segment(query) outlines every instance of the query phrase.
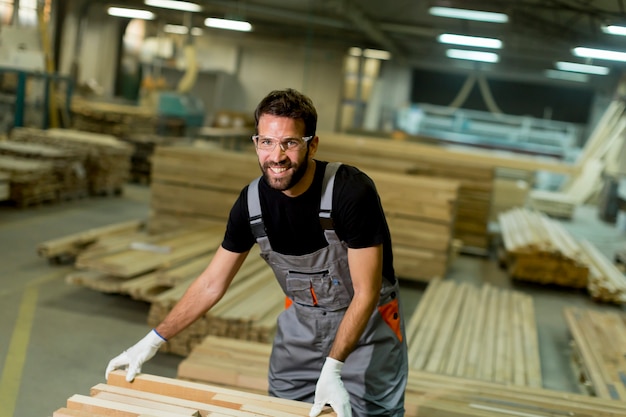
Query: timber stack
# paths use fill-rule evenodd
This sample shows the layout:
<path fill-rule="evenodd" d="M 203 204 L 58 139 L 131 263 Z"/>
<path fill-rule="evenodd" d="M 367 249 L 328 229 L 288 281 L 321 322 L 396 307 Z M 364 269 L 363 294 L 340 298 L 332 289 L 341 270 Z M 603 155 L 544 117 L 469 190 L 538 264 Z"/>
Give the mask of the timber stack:
<path fill-rule="evenodd" d="M 515 208 L 499 215 L 499 221 L 505 253 L 505 262 L 510 276 L 515 279 L 545 284 L 554 284 L 576 288 L 586 288 L 588 283 L 589 267 L 581 259 L 582 250 L 577 240 L 559 223 L 539 212 L 522 208 Z"/>
<path fill-rule="evenodd" d="M 8 183 L 8 194 L 7 198 L 3 198 L 22 208 L 46 202 L 56 202 L 59 189 L 59 184 L 55 177 L 55 171 L 54 164 L 50 161 L 35 160 L 23 158 L 17 158 L 12 156 L 0 155 L 0 173 L 4 174 L 6 183 Z"/>
<path fill-rule="evenodd" d="M 457 283 L 450 281 L 435 280 L 430 282 L 417 308 L 410 318 L 406 327 L 408 347 L 409 367 L 413 369 L 465 378 L 477 379 L 510 385 L 541 387 L 542 382 L 537 329 L 533 302 L 531 297 L 520 292 L 502 289 L 486 284 L 479 287 L 468 283 Z"/>
<path fill-rule="evenodd" d="M 120 194 L 129 176 L 132 147 L 112 136 L 66 129 L 51 129 L 45 130 L 33 128 L 17 128 L 12 130 L 10 138 L 15 141 L 48 145 L 58 149 L 66 150 L 77 154 L 84 162 L 84 172 L 88 185 L 88 191 L 90 195 L 103 195 Z"/>
<path fill-rule="evenodd" d="M 202 384 L 145 374 L 137 375 L 132 383 L 125 381 L 125 371 L 112 371 L 106 384 L 97 384 L 90 389 L 90 395 L 73 394 L 67 400 L 66 405 L 53 412 L 52 417 L 148 416 L 155 417 L 209 416 L 272 417 L 280 416 L 293 417 L 308 415 L 311 404 L 291 400 L 287 400 L 231 389 L 206 384 Z M 327 416 L 337 416 L 328 406 L 321 414 Z"/>
<path fill-rule="evenodd" d="M 513 415 L 519 416 L 548 417 L 560 415 L 573 415 L 601 417 L 626 417 L 626 402 L 569 392 L 557 391 L 540 387 L 512 384 L 448 375 L 410 368 L 405 398 L 405 415 L 409 417 L 432 416 L 479 417 L 498 417 Z M 237 342 L 236 346 L 230 341 L 208 336 L 204 342 L 196 347 L 189 357 L 180 363 L 176 381 L 187 384 L 198 382 L 260 394 L 267 391 L 267 374 L 271 346 L 250 342 Z"/>
<path fill-rule="evenodd" d="M 601 398 L 626 401 L 626 382 L 623 378 L 626 374 L 626 315 L 622 312 L 602 311 L 569 307 L 564 309 L 565 318 L 572 337 L 572 360 L 579 373 L 581 383 L 590 394 Z"/>
<path fill-rule="evenodd" d="M 68 149 L 59 149 L 50 145 L 21 142 L 10 140 L 0 142 L 0 155 L 15 159 L 17 161 L 24 160 L 52 162 L 53 168 L 53 173 L 45 181 L 57 183 L 56 198 L 63 200 L 72 199 L 87 196 L 87 179 L 85 173 L 85 159 L 78 153 Z"/>
<path fill-rule="evenodd" d="M 259 175 L 258 163 L 255 155 L 223 150 L 177 146 L 157 147 L 153 160 L 151 216 L 150 223 L 156 229 L 169 229 L 177 225 L 216 220 L 226 221 L 230 210 L 242 188 Z M 394 259 L 398 275 L 403 278 L 422 281 L 445 276 L 453 251 L 453 231 L 455 226 L 458 196 L 460 186 L 458 181 L 392 172 L 388 173 L 371 169 L 364 170 L 376 183 L 389 224 L 394 246 Z"/>

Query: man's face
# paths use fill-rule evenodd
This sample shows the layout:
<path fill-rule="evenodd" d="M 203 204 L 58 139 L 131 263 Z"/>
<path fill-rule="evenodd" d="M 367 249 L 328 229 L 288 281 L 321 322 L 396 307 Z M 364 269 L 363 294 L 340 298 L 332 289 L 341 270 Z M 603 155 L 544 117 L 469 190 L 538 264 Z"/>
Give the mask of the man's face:
<path fill-rule="evenodd" d="M 260 166 L 267 183 L 273 188 L 280 191 L 290 190 L 296 186 L 306 173 L 310 157 L 309 148 L 306 144 L 298 149 L 291 149 L 283 150 L 279 143 L 270 151 L 256 148 Z M 267 138 L 267 142 L 278 141 L 285 143 L 288 138 L 300 140 L 304 137 L 305 126 L 303 121 L 266 114 L 260 117 L 257 128 L 259 137 Z"/>

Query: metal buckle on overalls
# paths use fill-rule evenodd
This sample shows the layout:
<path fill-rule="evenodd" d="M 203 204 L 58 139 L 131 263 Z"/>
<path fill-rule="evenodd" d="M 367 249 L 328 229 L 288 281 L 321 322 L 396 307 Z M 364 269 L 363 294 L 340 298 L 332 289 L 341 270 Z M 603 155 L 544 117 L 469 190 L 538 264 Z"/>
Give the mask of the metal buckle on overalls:
<path fill-rule="evenodd" d="M 322 210 L 319 215 L 320 219 L 320 223 L 323 229 L 326 230 L 334 230 L 334 222 L 331 216 L 331 211 L 327 210 Z"/>
<path fill-rule="evenodd" d="M 266 236 L 266 231 L 263 220 L 261 215 L 256 215 L 258 216 L 251 217 L 250 220 L 250 224 L 251 230 L 255 238 Z"/>

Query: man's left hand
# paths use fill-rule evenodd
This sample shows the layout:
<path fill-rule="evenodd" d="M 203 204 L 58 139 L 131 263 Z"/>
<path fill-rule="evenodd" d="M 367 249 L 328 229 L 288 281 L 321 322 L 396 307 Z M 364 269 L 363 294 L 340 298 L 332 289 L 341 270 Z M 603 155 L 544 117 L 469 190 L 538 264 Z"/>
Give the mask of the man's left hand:
<path fill-rule="evenodd" d="M 314 403 L 308 417 L 315 417 L 319 415 L 326 404 L 330 405 L 337 415 L 337 417 L 352 417 L 349 394 L 345 388 L 341 379 L 341 370 L 343 366 L 343 362 L 327 357 L 320 374 L 316 387 Z"/>

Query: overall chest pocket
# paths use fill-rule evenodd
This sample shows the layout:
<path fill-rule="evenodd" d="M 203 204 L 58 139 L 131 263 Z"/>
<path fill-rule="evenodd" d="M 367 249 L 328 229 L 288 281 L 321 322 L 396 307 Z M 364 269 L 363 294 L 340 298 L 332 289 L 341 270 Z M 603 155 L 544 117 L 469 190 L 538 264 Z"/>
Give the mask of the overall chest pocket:
<path fill-rule="evenodd" d="M 349 304 L 351 300 L 350 293 L 339 278 L 334 276 L 327 270 L 313 272 L 288 271 L 286 282 L 286 286 L 290 297 L 292 297 L 294 302 L 301 305 L 319 307 L 329 310 L 337 310 L 346 308 Z"/>

